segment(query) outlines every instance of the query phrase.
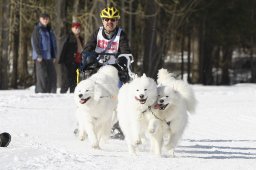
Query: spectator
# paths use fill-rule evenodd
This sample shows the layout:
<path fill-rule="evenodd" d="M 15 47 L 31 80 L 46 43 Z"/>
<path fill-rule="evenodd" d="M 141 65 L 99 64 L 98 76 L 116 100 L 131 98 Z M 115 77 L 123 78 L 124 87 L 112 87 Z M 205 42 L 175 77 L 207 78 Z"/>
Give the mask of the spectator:
<path fill-rule="evenodd" d="M 82 45 L 83 43 L 83 39 L 80 34 L 80 28 L 81 24 L 75 20 L 74 19 L 71 27 L 71 31 L 68 35 L 66 40 L 63 46 L 63 48 L 61 52 L 59 63 L 64 65 L 63 66 L 67 69 L 65 69 L 67 72 L 67 82 L 62 84 L 60 93 L 65 93 L 68 91 L 68 87 L 70 89 L 70 93 L 73 93 L 77 83 L 77 75 L 76 70 L 78 69 L 81 62 L 81 53 L 83 49 Z"/>
<path fill-rule="evenodd" d="M 35 92 L 38 93 L 56 93 L 56 80 L 57 82 L 56 76 L 56 72 L 54 64 L 55 63 L 56 53 L 57 48 L 56 45 L 56 38 L 54 33 L 50 25 L 50 16 L 46 13 L 42 13 L 39 18 L 39 22 L 35 25 L 32 35 L 31 39 L 33 60 L 35 61 L 36 73 L 36 85 Z"/>

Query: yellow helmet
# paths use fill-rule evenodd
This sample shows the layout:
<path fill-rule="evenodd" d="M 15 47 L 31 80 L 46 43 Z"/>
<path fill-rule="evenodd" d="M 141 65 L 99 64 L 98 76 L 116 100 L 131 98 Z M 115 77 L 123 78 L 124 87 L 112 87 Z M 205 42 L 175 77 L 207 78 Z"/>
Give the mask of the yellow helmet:
<path fill-rule="evenodd" d="M 115 19 L 113 18 L 118 19 L 120 18 L 120 16 L 119 11 L 114 7 L 108 7 L 106 8 L 105 8 L 101 11 L 100 16 L 102 18 L 108 18 L 113 19 L 111 18 Z"/>

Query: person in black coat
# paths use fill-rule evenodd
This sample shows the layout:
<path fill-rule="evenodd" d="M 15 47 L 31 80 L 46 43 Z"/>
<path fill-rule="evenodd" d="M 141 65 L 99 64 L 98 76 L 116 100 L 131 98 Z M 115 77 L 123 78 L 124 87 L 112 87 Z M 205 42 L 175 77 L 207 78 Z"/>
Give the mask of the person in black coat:
<path fill-rule="evenodd" d="M 100 18 L 102 19 L 102 26 L 95 30 L 89 38 L 86 43 L 82 53 L 83 53 L 83 60 L 90 59 L 90 61 L 96 62 L 97 61 L 93 58 L 97 58 L 99 64 L 103 62 L 99 61 L 98 56 L 105 53 L 115 55 L 116 57 L 121 54 L 130 54 L 132 53 L 130 48 L 128 39 L 126 34 L 122 28 L 118 26 L 120 17 L 120 14 L 118 10 L 114 7 L 107 7 L 102 10 L 100 14 Z M 112 63 L 111 65 L 115 66 L 118 70 L 119 77 L 122 83 L 125 83 L 129 81 L 128 71 L 125 67 L 125 70 L 118 65 L 121 65 L 126 64 L 127 67 L 127 61 L 124 61 L 124 64 L 119 62 L 123 62 L 117 58 L 112 58 L 110 57 L 107 62 L 108 64 Z M 88 62 L 86 61 L 84 65 L 94 64 L 89 62 Z M 100 65 L 104 65 L 106 64 L 102 64 Z"/>
<path fill-rule="evenodd" d="M 115 54 L 130 54 L 132 53 L 130 48 L 128 39 L 126 34 L 122 28 L 118 26 L 119 21 L 120 17 L 120 14 L 118 9 L 114 7 L 106 7 L 101 11 L 100 16 L 102 20 L 102 26 L 93 32 L 93 33 L 87 41 L 84 48 L 82 53 L 84 58 L 90 58 L 90 61 L 96 61 L 91 59 L 93 55 L 91 56 L 85 54 L 95 53 L 94 59 L 98 55 L 106 53 Z M 124 83 L 128 82 L 130 79 L 127 68 L 121 68 L 120 65 L 127 67 L 127 61 L 119 58 L 113 59 L 115 61 L 111 61 L 110 62 L 111 58 L 109 58 L 108 63 L 113 63 L 112 65 L 116 67 L 118 71 L 119 79 L 120 77 L 119 88 Z M 119 133 L 114 134 L 112 138 L 119 138 L 123 139 L 124 137 L 122 132 L 117 122 L 113 128 L 114 133 L 116 128 Z M 85 62 L 86 64 L 91 63 L 91 62 Z"/>
<path fill-rule="evenodd" d="M 63 64 L 67 73 L 67 82 L 62 84 L 61 87 L 60 93 L 66 93 L 70 88 L 70 93 L 73 93 L 76 86 L 77 82 L 76 78 L 77 76 L 76 70 L 78 69 L 81 62 L 81 53 L 83 49 L 82 45 L 83 43 L 83 39 L 80 35 L 80 26 L 81 26 L 79 22 L 73 22 L 72 24 L 71 31 L 67 36 L 67 38 L 63 46 L 59 61 L 59 64 Z"/>

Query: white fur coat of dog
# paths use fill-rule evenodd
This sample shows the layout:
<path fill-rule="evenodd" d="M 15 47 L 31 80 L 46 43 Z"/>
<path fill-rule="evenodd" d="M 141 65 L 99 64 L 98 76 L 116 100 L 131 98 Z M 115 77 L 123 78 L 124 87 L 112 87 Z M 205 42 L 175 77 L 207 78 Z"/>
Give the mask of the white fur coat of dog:
<path fill-rule="evenodd" d="M 154 104 L 157 98 L 157 85 L 155 81 L 144 74 L 142 77 L 138 77 L 129 83 L 123 85 L 120 90 L 118 96 L 117 117 L 118 115 L 119 124 L 125 136 L 126 141 L 128 146 L 129 153 L 133 155 L 136 154 L 136 150 L 137 146 L 141 143 L 141 138 L 144 138 L 147 129 L 149 117 L 147 116 L 152 116 L 148 108 Z"/>
<path fill-rule="evenodd" d="M 154 107 L 154 111 L 156 115 L 157 119 L 150 123 L 150 128 L 153 133 L 152 134 L 155 138 L 153 142 L 152 147 L 158 150 L 158 154 L 162 153 L 161 152 L 161 148 L 163 143 L 163 136 L 166 135 L 169 137 L 166 147 L 172 157 L 174 153 L 173 152 L 185 129 L 188 123 L 188 112 L 193 113 L 195 112 L 196 102 L 194 92 L 190 85 L 184 81 L 175 79 L 166 69 L 160 69 L 158 73 L 158 77 L 157 81 L 158 85 L 158 97 L 157 102 Z"/>
<path fill-rule="evenodd" d="M 114 115 L 115 117 L 114 111 L 117 106 L 118 84 L 119 79 L 117 70 L 115 67 L 107 65 L 100 68 L 97 73 L 96 73 L 87 79 L 80 82 L 77 86 L 74 93 L 74 97 L 77 108 L 76 114 L 79 126 L 79 136 L 80 140 L 84 140 L 87 136 L 92 146 L 94 148 L 99 148 L 100 143 L 106 140 L 110 135 L 111 129 L 113 125 Z"/>

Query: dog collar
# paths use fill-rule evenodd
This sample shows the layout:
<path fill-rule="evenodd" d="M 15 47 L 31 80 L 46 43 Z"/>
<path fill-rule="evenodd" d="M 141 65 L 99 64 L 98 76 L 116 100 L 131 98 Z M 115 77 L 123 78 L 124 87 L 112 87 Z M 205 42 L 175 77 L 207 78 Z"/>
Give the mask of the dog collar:
<path fill-rule="evenodd" d="M 147 106 L 149 107 L 145 110 L 143 111 L 142 112 L 143 115 L 147 110 L 151 110 L 151 106 Z"/>
<path fill-rule="evenodd" d="M 148 109 L 156 119 L 157 119 L 164 122 L 169 126 L 170 124 L 170 122 L 166 122 L 166 120 L 159 118 L 152 110 L 150 105 L 148 108 Z"/>

